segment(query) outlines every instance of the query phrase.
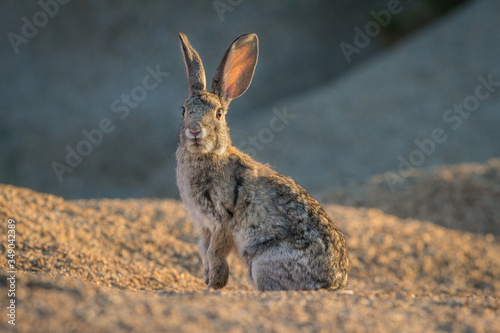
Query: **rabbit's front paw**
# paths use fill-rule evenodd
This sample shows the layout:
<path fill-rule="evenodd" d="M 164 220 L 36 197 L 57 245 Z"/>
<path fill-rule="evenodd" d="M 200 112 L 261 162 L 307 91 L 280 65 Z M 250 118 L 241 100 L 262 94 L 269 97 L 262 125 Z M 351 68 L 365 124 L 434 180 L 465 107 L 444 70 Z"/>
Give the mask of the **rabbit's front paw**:
<path fill-rule="evenodd" d="M 229 276 L 229 270 L 227 262 L 224 262 L 210 269 L 209 276 L 208 287 L 211 288 L 215 289 L 219 289 L 223 288 L 227 284 Z"/>
<path fill-rule="evenodd" d="M 208 268 L 204 268 L 203 274 L 204 276 L 204 280 L 205 284 L 207 284 L 208 286 L 209 282 L 209 270 Z"/>

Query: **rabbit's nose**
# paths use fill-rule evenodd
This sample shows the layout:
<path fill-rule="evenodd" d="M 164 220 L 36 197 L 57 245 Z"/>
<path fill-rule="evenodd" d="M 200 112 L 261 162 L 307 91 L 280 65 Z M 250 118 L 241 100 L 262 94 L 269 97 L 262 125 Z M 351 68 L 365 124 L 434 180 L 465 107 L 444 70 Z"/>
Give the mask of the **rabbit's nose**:
<path fill-rule="evenodd" d="M 196 136 L 201 133 L 201 129 L 197 130 L 193 131 L 194 130 L 189 130 L 190 132 L 194 137 L 194 138 L 198 137 Z"/>

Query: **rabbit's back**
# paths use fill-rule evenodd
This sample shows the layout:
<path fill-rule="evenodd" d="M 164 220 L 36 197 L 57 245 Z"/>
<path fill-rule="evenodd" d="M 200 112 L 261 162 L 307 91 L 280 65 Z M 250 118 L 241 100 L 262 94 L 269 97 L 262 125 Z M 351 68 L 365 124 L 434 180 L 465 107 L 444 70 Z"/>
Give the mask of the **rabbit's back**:
<path fill-rule="evenodd" d="M 345 239 L 341 232 L 316 201 L 301 187 L 290 178 L 282 175 L 264 165 L 251 161 L 254 163 L 239 163 L 240 177 L 235 183 L 239 185 L 232 228 L 236 246 L 241 256 L 245 258 L 249 266 L 250 275 L 258 274 L 262 276 L 268 273 L 281 276 L 281 283 L 287 285 L 287 289 L 315 289 L 336 286 L 336 288 L 344 287 L 347 282 L 347 276 L 349 265 Z M 262 289 L 259 283 L 269 284 L 273 278 L 267 276 L 264 283 L 253 280 L 257 288 Z M 266 289 L 277 287 L 271 283 Z"/>

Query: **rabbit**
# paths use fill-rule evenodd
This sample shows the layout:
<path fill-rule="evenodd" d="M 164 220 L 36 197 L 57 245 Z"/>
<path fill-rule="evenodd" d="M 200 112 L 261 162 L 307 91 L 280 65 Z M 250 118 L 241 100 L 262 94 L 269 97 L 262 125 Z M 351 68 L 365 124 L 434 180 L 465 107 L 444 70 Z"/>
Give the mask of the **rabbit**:
<path fill-rule="evenodd" d="M 204 280 L 209 288 L 218 289 L 225 287 L 228 281 L 229 273 L 227 258 L 233 249 L 248 267 L 248 281 L 259 291 L 282 290 L 314 290 L 323 288 L 333 290 L 346 287 L 348 278 L 349 262 L 345 237 L 315 199 L 293 180 L 254 160 L 248 155 L 241 152 L 231 144 L 226 117 L 229 103 L 247 90 L 252 80 L 258 57 L 258 39 L 256 34 L 243 34 L 234 41 L 224 55 L 212 80 L 210 90 L 206 89 L 205 71 L 200 58 L 185 36 L 182 32 L 179 36 L 189 84 L 189 95 L 183 104 L 179 146 L 176 152 L 177 168 L 177 183 L 181 197 L 190 216 L 200 230 L 198 247 L 204 270 Z"/>

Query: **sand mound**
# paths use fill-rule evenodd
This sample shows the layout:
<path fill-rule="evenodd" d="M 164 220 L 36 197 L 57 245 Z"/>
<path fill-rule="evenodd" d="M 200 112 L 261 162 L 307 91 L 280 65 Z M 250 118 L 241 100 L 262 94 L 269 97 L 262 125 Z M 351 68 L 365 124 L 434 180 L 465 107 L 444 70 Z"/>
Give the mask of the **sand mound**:
<path fill-rule="evenodd" d="M 500 330 L 499 323 L 494 319 L 500 308 L 500 242 L 494 237 L 447 229 L 428 222 L 398 218 L 376 209 L 354 208 L 331 205 L 324 207 L 346 235 L 353 265 L 348 290 L 339 292 L 297 292 L 255 293 L 246 282 L 244 266 L 234 258 L 230 258 L 231 277 L 228 286 L 221 292 L 207 291 L 202 279 L 201 263 L 196 248 L 196 235 L 181 203 L 173 200 L 92 200 L 66 201 L 61 198 L 7 185 L 0 185 L 0 217 L 2 234 L 6 235 L 7 219 L 14 218 L 17 222 L 17 300 L 19 308 L 16 328 L 21 332 L 32 332 L 35 326 L 41 331 L 65 331 L 72 332 L 181 330 L 187 332 L 202 327 L 207 331 L 224 330 L 255 330 L 288 331 L 329 329 L 384 331 L 424 331 L 440 329 Z M 6 272 L 1 270 L 1 294 L 6 294 Z M 6 255 L 0 258 L 1 267 L 7 267 Z M 4 254 L 6 242 L 1 242 Z"/>
<path fill-rule="evenodd" d="M 381 175 L 375 177 L 366 183 L 352 185 L 349 189 L 327 196 L 326 200 L 350 206 L 361 207 L 377 207 L 387 213 L 404 218 L 413 218 L 430 221 L 449 228 L 478 233 L 500 235 L 500 158 L 492 158 L 486 164 L 469 163 L 436 168 L 432 171 L 414 170 L 405 178 L 398 182 L 394 182 L 394 191 L 391 191 L 385 176 Z"/>

